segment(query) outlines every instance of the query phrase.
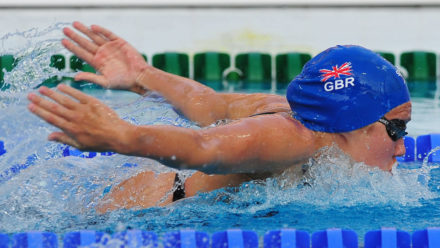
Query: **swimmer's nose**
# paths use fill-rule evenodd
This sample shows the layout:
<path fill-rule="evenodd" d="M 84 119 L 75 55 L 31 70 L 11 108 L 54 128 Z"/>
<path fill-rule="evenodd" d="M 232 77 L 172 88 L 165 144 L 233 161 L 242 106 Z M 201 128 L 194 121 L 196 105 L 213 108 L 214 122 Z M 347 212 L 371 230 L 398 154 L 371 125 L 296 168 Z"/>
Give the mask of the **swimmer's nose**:
<path fill-rule="evenodd" d="M 406 153 L 406 149 L 404 143 L 404 139 L 402 138 L 397 141 L 396 140 L 395 154 L 393 155 L 398 156 L 402 156 Z"/>

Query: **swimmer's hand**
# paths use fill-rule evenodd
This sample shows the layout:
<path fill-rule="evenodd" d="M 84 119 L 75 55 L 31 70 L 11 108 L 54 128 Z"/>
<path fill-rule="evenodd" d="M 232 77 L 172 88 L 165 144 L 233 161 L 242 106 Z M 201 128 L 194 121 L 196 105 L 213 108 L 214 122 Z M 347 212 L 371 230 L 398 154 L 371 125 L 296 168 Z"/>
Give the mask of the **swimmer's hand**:
<path fill-rule="evenodd" d="M 46 87 L 39 87 L 39 93 L 53 100 L 52 102 L 34 93 L 29 93 L 28 98 L 31 102 L 28 107 L 30 111 L 47 122 L 61 129 L 61 132 L 54 132 L 49 135 L 48 139 L 75 147 L 81 150 L 94 151 L 114 151 L 121 141 L 124 141 L 124 131 L 132 125 L 120 119 L 116 113 L 110 108 L 98 100 L 64 84 L 61 84 L 57 87 L 63 94 L 54 91 Z"/>
<path fill-rule="evenodd" d="M 80 58 L 95 68 L 100 74 L 81 72 L 74 77 L 76 81 L 82 80 L 92 82 L 102 86 L 106 88 L 115 89 L 129 90 L 143 95 L 147 90 L 138 83 L 141 73 L 149 66 L 139 52 L 126 41 L 122 39 L 110 31 L 97 25 L 93 25 L 89 28 L 79 22 L 74 22 L 73 27 L 88 37 L 88 39 L 80 35 L 76 32 L 69 28 L 64 28 L 63 32 L 70 39 L 62 39 L 63 46 Z"/>

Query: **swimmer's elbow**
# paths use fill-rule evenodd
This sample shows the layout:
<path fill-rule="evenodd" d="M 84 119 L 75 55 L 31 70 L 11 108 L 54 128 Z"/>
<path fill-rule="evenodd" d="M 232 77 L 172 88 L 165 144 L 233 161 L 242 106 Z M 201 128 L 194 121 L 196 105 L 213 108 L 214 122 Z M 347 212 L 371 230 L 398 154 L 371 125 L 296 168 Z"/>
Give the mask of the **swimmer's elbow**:
<path fill-rule="evenodd" d="M 192 120 L 196 122 L 203 127 L 208 126 L 214 123 L 218 120 L 226 118 L 226 105 L 224 100 L 213 90 L 209 88 L 202 88 L 204 89 L 199 89 L 194 93 L 188 93 L 188 99 L 185 103 L 185 107 L 183 108 L 185 116 Z"/>

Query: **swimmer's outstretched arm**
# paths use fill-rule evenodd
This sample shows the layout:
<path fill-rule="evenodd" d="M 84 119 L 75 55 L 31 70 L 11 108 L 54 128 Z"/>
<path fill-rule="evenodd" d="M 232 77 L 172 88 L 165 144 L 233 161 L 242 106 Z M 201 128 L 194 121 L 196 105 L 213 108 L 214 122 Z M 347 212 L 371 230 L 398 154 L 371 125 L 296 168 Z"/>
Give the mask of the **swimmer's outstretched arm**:
<path fill-rule="evenodd" d="M 61 132 L 54 132 L 49 135 L 48 139 L 76 147 L 83 150 L 94 151 L 111 151 L 128 155 L 148 157 L 159 161 L 168 166 L 179 169 L 193 169 L 208 173 L 224 174 L 229 173 L 245 173 L 278 172 L 294 164 L 303 162 L 313 155 L 320 146 L 316 135 L 286 114 L 266 115 L 243 119 L 223 126 L 198 130 L 172 126 L 155 125 L 149 126 L 136 126 L 120 119 L 114 111 L 98 100 L 66 85 L 59 85 L 58 88 L 64 95 L 42 86 L 38 92 L 54 101 L 50 101 L 33 93 L 29 94 L 30 105 L 29 110 L 49 123 L 61 129 Z"/>
<path fill-rule="evenodd" d="M 70 39 L 65 39 L 61 42 L 66 48 L 94 67 L 100 74 L 81 72 L 75 76 L 75 80 L 84 80 L 92 82 L 107 88 L 129 90 L 143 95 L 148 90 L 159 92 L 189 119 L 203 126 L 209 125 L 220 119 L 233 119 L 245 117 L 261 112 L 287 110 L 289 107 L 284 97 L 265 94 L 254 94 L 250 95 L 240 94 L 220 94 L 202 84 L 190 79 L 170 74 L 157 69 L 147 64 L 137 50 L 124 40 L 111 32 L 97 25 L 93 25 L 89 28 L 78 22 L 74 22 L 73 27 L 86 35 L 89 39 L 85 38 L 69 28 L 64 28 L 64 33 Z"/>

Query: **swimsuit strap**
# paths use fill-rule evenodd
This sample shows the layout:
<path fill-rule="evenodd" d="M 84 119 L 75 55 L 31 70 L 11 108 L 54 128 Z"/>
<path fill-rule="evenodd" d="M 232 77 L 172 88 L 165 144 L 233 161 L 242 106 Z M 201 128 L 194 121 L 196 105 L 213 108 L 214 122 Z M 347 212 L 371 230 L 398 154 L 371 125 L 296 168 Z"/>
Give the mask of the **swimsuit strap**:
<path fill-rule="evenodd" d="M 178 172 L 177 174 L 176 172 L 174 182 L 174 187 L 175 189 L 173 193 L 173 202 L 181 199 L 185 198 L 185 190 L 184 183 L 179 176 Z"/>

